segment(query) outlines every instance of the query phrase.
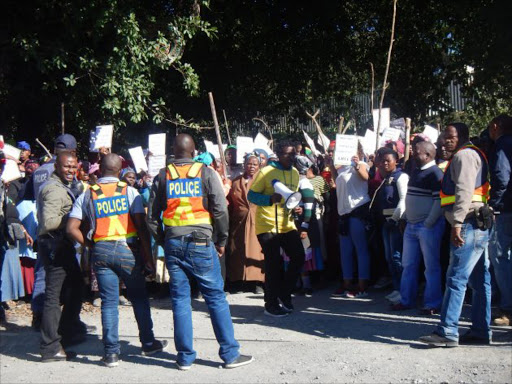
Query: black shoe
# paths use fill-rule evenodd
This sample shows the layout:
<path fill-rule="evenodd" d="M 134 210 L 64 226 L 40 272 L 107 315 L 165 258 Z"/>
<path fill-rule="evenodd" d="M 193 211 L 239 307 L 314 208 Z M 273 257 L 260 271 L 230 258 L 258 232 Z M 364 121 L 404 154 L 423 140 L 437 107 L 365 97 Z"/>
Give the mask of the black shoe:
<path fill-rule="evenodd" d="M 289 315 L 289 311 L 286 311 L 285 309 L 278 305 L 279 306 L 265 306 L 264 314 L 268 316 L 275 317 L 285 317 Z"/>
<path fill-rule="evenodd" d="M 231 369 L 240 367 L 249 364 L 254 361 L 253 357 L 248 355 L 239 355 L 238 358 L 233 361 L 234 362 L 224 364 L 224 368 Z"/>
<path fill-rule="evenodd" d="M 457 347 L 459 343 L 455 340 L 450 339 L 443 336 L 441 336 L 435 333 L 430 334 L 432 335 L 424 336 L 420 337 L 419 340 L 420 341 L 427 344 L 431 346 L 440 347 Z"/>
<path fill-rule="evenodd" d="M 155 339 L 152 344 L 153 345 L 147 346 L 143 346 L 142 349 L 142 355 L 148 356 L 162 351 L 167 347 L 168 343 L 168 341 L 164 340 L 160 341 Z"/>
<path fill-rule="evenodd" d="M 73 346 L 84 343 L 87 339 L 87 338 L 85 334 L 76 334 L 69 337 L 62 337 L 61 341 L 61 345 L 65 348 L 72 346 Z"/>
<path fill-rule="evenodd" d="M 115 367 L 119 365 L 119 355 L 115 353 L 111 354 L 106 354 L 101 360 L 101 361 L 105 366 L 110 367 Z"/>
<path fill-rule="evenodd" d="M 64 361 L 68 361 L 75 358 L 77 355 L 76 353 L 71 351 L 67 351 L 67 352 L 62 349 L 60 351 L 52 355 L 42 356 L 42 362 L 53 362 Z"/>
<path fill-rule="evenodd" d="M 483 338 L 475 336 L 471 331 L 472 330 L 469 330 L 463 335 L 459 337 L 459 344 L 464 345 L 489 345 L 492 343 L 491 342 L 490 338 Z"/>
<path fill-rule="evenodd" d="M 283 299 L 279 300 L 281 301 L 282 308 L 289 313 L 293 312 L 294 308 L 294 307 L 292 303 L 291 298 L 287 299 Z"/>

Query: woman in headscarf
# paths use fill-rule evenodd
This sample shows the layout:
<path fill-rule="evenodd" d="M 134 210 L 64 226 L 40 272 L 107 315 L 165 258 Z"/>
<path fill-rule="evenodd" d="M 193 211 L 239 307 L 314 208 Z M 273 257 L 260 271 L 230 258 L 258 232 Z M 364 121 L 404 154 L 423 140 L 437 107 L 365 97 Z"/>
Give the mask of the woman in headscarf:
<path fill-rule="evenodd" d="M 259 171 L 261 165 L 259 155 L 253 152 L 246 155 L 244 163 L 244 173 L 233 180 L 230 192 L 227 197 L 229 204 L 230 237 L 228 243 L 228 256 L 226 261 L 227 273 L 227 279 L 231 284 L 234 291 L 242 289 L 245 290 L 251 290 L 255 293 L 262 293 L 261 285 L 264 281 L 264 256 L 259 242 L 255 232 L 255 214 L 256 206 L 249 203 L 247 195 L 255 174 Z"/>

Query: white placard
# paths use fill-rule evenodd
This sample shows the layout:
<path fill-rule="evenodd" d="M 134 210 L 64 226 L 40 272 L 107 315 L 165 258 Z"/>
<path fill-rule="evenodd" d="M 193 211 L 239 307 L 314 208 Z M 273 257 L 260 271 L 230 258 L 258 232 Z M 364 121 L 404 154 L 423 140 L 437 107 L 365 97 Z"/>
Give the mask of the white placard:
<path fill-rule="evenodd" d="M 401 134 L 401 130 L 399 129 L 391 128 L 387 127 L 384 131 L 381 136 L 380 144 L 381 146 L 385 145 L 386 141 L 397 141 Z"/>
<path fill-rule="evenodd" d="M 94 144 L 93 149 L 100 149 L 101 147 L 110 148 L 112 147 L 113 125 L 102 125 L 96 127 L 96 131 L 94 137 Z"/>
<path fill-rule="evenodd" d="M 4 146 L 3 151 L 6 156 L 9 156 L 13 158 L 14 159 L 19 160 L 21 153 L 21 149 L 19 149 L 15 147 L 8 144 L 4 144 Z"/>
<path fill-rule="evenodd" d="M 210 153 L 214 156 L 215 159 L 219 159 L 221 158 L 219 150 L 219 146 L 208 140 L 204 139 L 204 143 L 206 148 L 206 151 Z M 227 144 L 222 144 L 223 153 L 226 149 L 227 148 Z"/>
<path fill-rule="evenodd" d="M 316 147 L 314 142 L 312 138 L 303 130 L 303 133 L 306 141 L 308 145 L 312 151 L 315 156 L 320 156 L 321 154 Z"/>
<path fill-rule="evenodd" d="M 157 156 L 165 155 L 166 153 L 166 133 L 161 133 L 159 134 L 152 134 L 148 136 L 148 148 L 152 155 Z"/>
<path fill-rule="evenodd" d="M 330 145 L 330 139 L 326 136 L 323 134 L 319 133 L 317 140 L 317 143 L 322 147 L 323 147 L 326 153 Z"/>
<path fill-rule="evenodd" d="M 243 161 L 245 154 L 250 153 L 254 150 L 254 143 L 253 138 L 249 137 L 238 136 L 236 139 L 236 160 L 237 164 L 243 164 Z"/>
<path fill-rule="evenodd" d="M 376 150 L 376 134 L 373 130 L 367 129 L 365 133 L 365 135 L 362 140 L 362 144 L 364 152 L 369 155 L 369 154 L 373 154 Z"/>
<path fill-rule="evenodd" d="M 136 173 L 138 173 L 142 171 L 148 171 L 148 166 L 141 146 L 136 147 L 128 149 L 129 152 L 135 167 Z"/>
<path fill-rule="evenodd" d="M 156 177 L 161 169 L 166 167 L 166 155 L 160 155 L 158 156 L 149 156 L 148 161 L 148 174 L 152 177 Z"/>
<path fill-rule="evenodd" d="M 269 154 L 273 151 L 272 150 L 269 146 L 269 140 L 262 134 L 258 132 L 257 136 L 254 140 L 254 149 L 261 149 L 265 151 Z"/>
<path fill-rule="evenodd" d="M 400 118 L 390 121 L 390 127 L 399 129 L 403 131 L 405 131 L 405 119 L 403 118 Z"/>
<path fill-rule="evenodd" d="M 432 126 L 426 125 L 425 124 L 423 133 L 430 139 L 433 144 L 435 144 L 437 141 L 439 134 L 438 130 Z"/>
<path fill-rule="evenodd" d="M 2 181 L 7 183 L 8 182 L 21 178 L 22 176 L 19 170 L 18 164 L 15 160 L 7 159 L 6 160 L 3 172 L 1 177 Z"/>
<path fill-rule="evenodd" d="M 390 109 L 388 108 L 383 108 L 381 113 L 381 117 L 380 132 L 383 132 L 383 130 L 390 127 Z M 373 119 L 374 130 L 377 131 L 378 122 L 379 110 L 380 109 L 375 109 L 372 111 Z"/>
<path fill-rule="evenodd" d="M 346 135 L 336 134 L 336 143 L 334 157 L 334 165 L 351 165 L 351 158 L 357 154 L 358 140 L 357 136 L 350 135 Z"/>

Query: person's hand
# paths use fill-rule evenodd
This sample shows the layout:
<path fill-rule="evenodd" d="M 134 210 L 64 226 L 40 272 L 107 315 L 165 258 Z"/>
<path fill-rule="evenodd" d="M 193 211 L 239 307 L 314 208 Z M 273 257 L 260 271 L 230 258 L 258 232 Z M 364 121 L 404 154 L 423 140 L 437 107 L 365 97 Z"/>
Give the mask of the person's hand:
<path fill-rule="evenodd" d="M 28 246 L 32 247 L 34 243 L 33 239 L 28 233 L 25 229 L 24 232 L 24 233 L 26 241 Z"/>
<path fill-rule="evenodd" d="M 152 257 L 151 259 L 145 260 L 144 265 L 143 274 L 145 277 L 149 277 L 151 278 L 155 276 L 156 270 Z"/>
<path fill-rule="evenodd" d="M 99 151 L 100 156 L 104 156 L 110 153 L 110 148 L 105 147 L 101 147 L 100 146 Z"/>
<path fill-rule="evenodd" d="M 220 257 L 224 254 L 225 250 L 225 247 L 223 246 L 215 245 L 215 247 L 219 257 Z"/>
<path fill-rule="evenodd" d="M 300 233 L 300 237 L 302 240 L 306 239 L 308 235 L 307 230 L 301 230 Z"/>
<path fill-rule="evenodd" d="M 452 226 L 450 239 L 452 244 L 456 247 L 460 247 L 464 245 L 466 243 L 465 242 L 461 235 L 461 227 L 453 227 Z"/>
<path fill-rule="evenodd" d="M 280 202 L 282 198 L 281 194 L 275 193 L 271 196 L 270 200 L 272 204 L 275 204 L 280 203 Z"/>
<path fill-rule="evenodd" d="M 299 206 L 298 206 L 294 208 L 294 212 L 298 215 L 301 215 L 303 212 L 303 208 Z"/>
<path fill-rule="evenodd" d="M 351 160 L 356 165 L 358 164 L 360 160 L 358 156 L 356 155 L 352 157 Z"/>

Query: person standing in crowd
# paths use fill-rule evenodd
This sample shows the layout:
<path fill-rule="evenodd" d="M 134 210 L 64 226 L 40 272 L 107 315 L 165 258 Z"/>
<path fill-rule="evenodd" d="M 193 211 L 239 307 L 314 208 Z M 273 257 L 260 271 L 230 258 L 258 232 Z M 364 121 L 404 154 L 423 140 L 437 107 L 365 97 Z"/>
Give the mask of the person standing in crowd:
<path fill-rule="evenodd" d="M 361 153 L 352 157 L 352 164 L 341 167 L 336 181 L 337 205 L 337 211 L 339 215 L 339 225 L 340 253 L 343 276 L 343 286 L 336 290 L 331 296 L 340 297 L 360 298 L 368 296 L 367 289 L 370 276 L 370 257 L 367 238 L 366 225 L 369 219 L 369 209 L 370 199 L 368 192 L 369 167 L 360 157 Z M 357 254 L 358 276 L 358 287 L 354 288 L 352 284 L 354 273 L 354 248 Z"/>
<path fill-rule="evenodd" d="M 56 138 L 54 144 L 54 156 L 47 162 L 41 165 L 33 174 L 31 179 L 26 183 L 24 199 L 32 199 L 27 196 L 31 188 L 33 191 L 33 200 L 37 200 L 40 188 L 48 181 L 55 170 L 55 163 L 58 154 L 62 152 L 68 152 L 76 155 L 77 144 L 75 138 L 69 134 L 63 134 Z M 32 325 L 35 330 L 39 330 L 42 318 L 43 306 L 45 291 L 45 272 L 41 257 L 38 252 L 38 257 L 36 261 L 35 270 L 35 278 L 34 289 L 31 303 L 31 307 L 33 315 Z M 66 185 L 66 188 L 71 191 L 75 198 L 81 193 L 82 189 L 80 182 L 74 179 Z"/>
<path fill-rule="evenodd" d="M 154 266 L 151 250 L 149 233 L 145 221 L 146 217 L 141 197 L 135 189 L 119 179 L 122 163 L 118 155 L 111 153 L 103 157 L 100 164 L 101 178 L 76 200 L 67 223 L 67 234 L 83 246 L 88 245 L 91 249 L 92 264 L 98 281 L 101 303 L 103 338 L 105 353 L 101 361 L 108 367 L 118 366 L 120 352 L 119 335 L 119 314 L 118 310 L 120 277 L 124 281 L 137 323 L 143 355 L 151 355 L 161 351 L 168 345 L 167 341 L 155 340 L 148 296 L 146 290 L 143 272 L 154 273 Z M 83 220 L 88 224 L 90 231 L 84 236 L 80 229 Z"/>
<path fill-rule="evenodd" d="M 189 274 L 196 280 L 208 307 L 217 340 L 220 345 L 219 355 L 224 362 L 224 368 L 236 368 L 253 362 L 252 356 L 242 355 L 239 351 L 240 347 L 234 336 L 234 329 L 228 303 L 223 289 L 224 285 L 220 270 L 219 255 L 223 254 L 227 240 L 229 227 L 226 201 L 222 187 L 213 170 L 193 160 L 195 149 L 194 139 L 189 134 L 179 134 L 174 141 L 174 152 L 175 160 L 159 172 L 153 183 L 149 202 L 148 225 L 158 244 L 165 244 L 165 258 L 170 277 L 170 287 L 173 312 L 175 345 L 178 352 L 176 364 L 181 371 L 190 369 L 197 355 L 193 348 L 193 334 Z M 212 240 L 215 231 L 216 244 Z"/>
<path fill-rule="evenodd" d="M 293 166 L 295 159 L 295 148 L 292 142 L 286 141 L 280 141 L 276 148 L 277 161 L 272 161 L 257 174 L 248 194 L 248 201 L 257 205 L 256 216 L 256 232 L 265 256 L 265 314 L 274 317 L 281 317 L 286 316 L 294 310 L 291 295 L 293 291 L 305 259 L 305 255 L 301 240 L 290 211 L 284 205 L 283 196 L 274 191 L 274 182 L 279 181 L 295 193 L 298 189 L 299 174 Z M 283 260 L 281 254 L 281 247 L 291 260 L 282 278 Z"/>
<path fill-rule="evenodd" d="M 489 238 L 489 229 L 492 215 L 487 205 L 489 192 L 488 165 L 484 154 L 469 141 L 469 129 L 464 123 L 450 123 L 444 131 L 447 150 L 454 152 L 443 178 L 440 195 L 444 213 L 451 226 L 450 262 L 447 274 L 446 288 L 442 304 L 440 323 L 432 334 L 420 337 L 420 341 L 432 346 L 455 347 L 459 344 L 490 344 L 492 335 L 490 327 L 491 313 L 491 295 L 489 265 L 487 250 Z M 473 289 L 472 300 L 471 327 L 468 332 L 459 337 L 458 326 L 466 290 L 468 284 Z"/>
<path fill-rule="evenodd" d="M 46 288 L 41 326 L 41 342 L 40 349 L 43 362 L 62 361 L 77 356 L 74 352 L 66 351 L 62 348 L 85 341 L 85 334 L 89 331 L 93 331 L 95 327 L 88 328 L 84 323 L 80 321 L 81 301 L 83 282 L 80 267 L 76 258 L 74 244 L 66 236 L 65 229 L 69 214 L 76 197 L 69 187 L 74 179 L 77 169 L 77 160 L 75 154 L 71 152 L 59 152 L 54 164 L 55 170 L 51 175 L 49 179 L 41 188 L 37 199 L 38 213 L 38 253 L 43 263 L 46 275 Z M 60 301 L 63 297 L 63 309 L 61 312 Z"/>
<path fill-rule="evenodd" d="M 402 261 L 403 270 L 400 287 L 401 300 L 391 308 L 395 310 L 402 310 L 415 307 L 418 288 L 418 275 L 422 254 L 424 259 L 426 285 L 423 298 L 424 302 L 421 314 L 432 315 L 439 312 L 442 299 L 441 280 L 440 247 L 445 225 L 445 221 L 442 215 L 439 195 L 443 173 L 440 168 L 436 166 L 435 160 L 436 148 L 431 142 L 423 141 L 416 145 L 413 153 L 416 169 L 412 171 L 407 188 L 405 216 L 407 223 L 405 228 Z"/>
<path fill-rule="evenodd" d="M 402 271 L 402 256 L 403 238 L 398 226 L 405 212 L 405 200 L 407 192 L 408 175 L 399 168 L 397 168 L 398 154 L 394 151 L 385 147 L 379 149 L 378 170 L 383 179 L 381 183 L 375 192 L 370 207 L 374 207 L 375 218 L 382 228 L 382 235 L 384 246 L 385 256 L 391 276 L 393 285 L 393 292 L 385 297 L 394 304 L 400 301 L 400 283 Z"/>
<path fill-rule="evenodd" d="M 263 293 L 261 285 L 265 281 L 264 268 L 264 257 L 255 230 L 255 225 L 256 206 L 249 203 L 247 195 L 252 184 L 254 175 L 260 170 L 260 157 L 255 153 L 251 153 L 245 156 L 245 171 L 243 175 L 233 180 L 231 188 L 227 197 L 229 212 L 229 234 L 227 258 L 227 271 L 226 275 L 232 292 L 239 290 L 250 290 L 256 293 Z"/>
<path fill-rule="evenodd" d="M 19 141 L 21 142 L 17 142 L 17 148 L 21 150 L 19 161 L 19 167 L 20 171 L 24 177 L 25 170 L 25 166 L 26 162 L 30 159 L 31 153 L 31 148 L 29 143 L 25 141 Z"/>
<path fill-rule="evenodd" d="M 225 151 L 225 158 L 227 165 L 225 174 L 228 179 L 232 181 L 236 178 L 240 176 L 244 173 L 244 169 L 242 165 L 237 163 L 237 148 L 233 145 L 229 145 Z"/>
<path fill-rule="evenodd" d="M 499 307 L 501 315 L 493 320 L 493 325 L 508 326 L 512 325 L 512 206 L 512 181 L 511 177 L 512 161 L 512 117 L 505 115 L 500 115 L 492 120 L 489 125 L 489 134 L 495 144 L 490 154 L 489 161 L 491 181 L 490 199 L 489 203 L 494 210 L 495 218 L 495 224 L 491 236 L 489 247 L 489 252 L 500 296 Z"/>

